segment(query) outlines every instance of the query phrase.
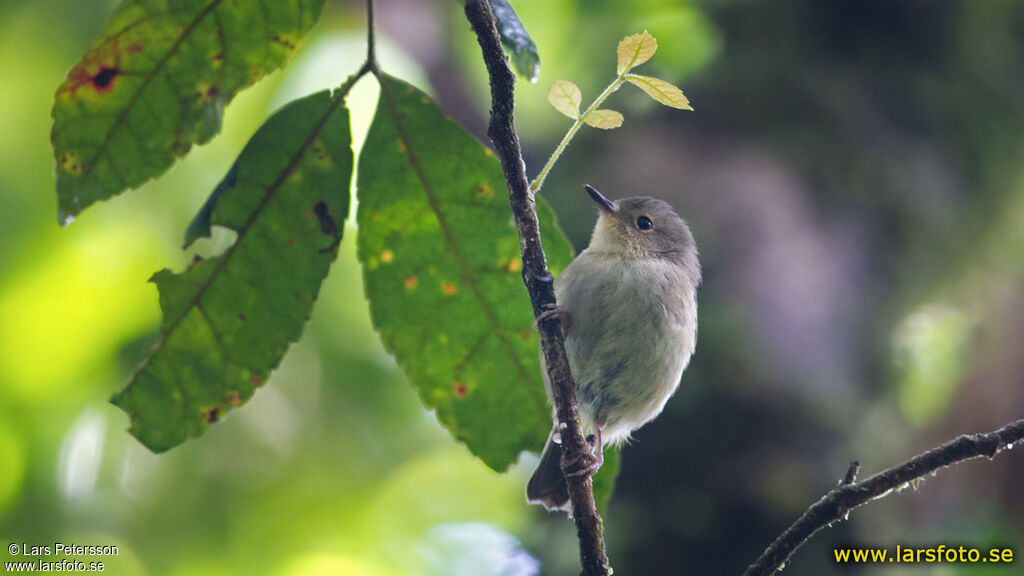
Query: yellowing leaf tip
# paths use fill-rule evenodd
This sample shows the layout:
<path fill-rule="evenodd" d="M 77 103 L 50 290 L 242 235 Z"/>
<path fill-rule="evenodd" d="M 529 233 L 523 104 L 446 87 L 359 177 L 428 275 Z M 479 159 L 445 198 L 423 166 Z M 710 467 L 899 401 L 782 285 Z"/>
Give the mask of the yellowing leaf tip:
<path fill-rule="evenodd" d="M 634 67 L 639 65 L 647 61 L 653 56 L 657 49 L 657 40 L 645 30 L 643 33 L 626 36 L 619 44 L 617 51 L 617 73 L 621 75 Z"/>
<path fill-rule="evenodd" d="M 631 74 L 626 77 L 629 82 L 640 88 L 654 100 L 664 105 L 678 109 L 693 110 L 688 99 L 679 88 L 668 82 L 654 77 Z"/>

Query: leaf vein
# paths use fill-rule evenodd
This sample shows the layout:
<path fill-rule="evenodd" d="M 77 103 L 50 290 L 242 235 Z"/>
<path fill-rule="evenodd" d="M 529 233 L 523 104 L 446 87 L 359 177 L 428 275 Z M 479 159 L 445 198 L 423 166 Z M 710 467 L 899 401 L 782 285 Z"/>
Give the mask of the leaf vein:
<path fill-rule="evenodd" d="M 454 371 L 457 378 L 461 376 L 466 365 L 473 357 L 475 354 L 486 341 L 488 337 L 497 333 L 494 329 L 491 329 L 482 333 L 474 342 L 456 365 Z"/>

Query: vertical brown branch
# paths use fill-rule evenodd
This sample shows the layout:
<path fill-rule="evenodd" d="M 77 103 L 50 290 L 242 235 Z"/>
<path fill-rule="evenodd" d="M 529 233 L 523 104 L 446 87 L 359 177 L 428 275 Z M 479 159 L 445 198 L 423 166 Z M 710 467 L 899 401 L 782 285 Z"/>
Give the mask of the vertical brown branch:
<path fill-rule="evenodd" d="M 485 0 L 466 0 L 466 16 L 477 35 L 489 76 L 492 102 L 488 134 L 500 159 L 510 194 L 510 202 L 519 234 L 523 265 L 523 276 L 536 317 L 555 302 L 553 278 L 547 267 L 541 242 L 534 197 L 530 189 L 514 124 L 514 93 L 515 77 L 508 65 L 489 3 Z M 577 412 L 573 382 L 564 348 L 560 318 L 553 316 L 540 322 L 539 328 L 542 350 L 545 358 L 562 440 L 563 464 L 568 461 L 584 462 L 593 456 L 583 436 Z M 595 506 L 591 477 L 566 477 L 579 541 L 583 576 L 605 576 L 611 573 L 604 547 L 602 520 Z"/>

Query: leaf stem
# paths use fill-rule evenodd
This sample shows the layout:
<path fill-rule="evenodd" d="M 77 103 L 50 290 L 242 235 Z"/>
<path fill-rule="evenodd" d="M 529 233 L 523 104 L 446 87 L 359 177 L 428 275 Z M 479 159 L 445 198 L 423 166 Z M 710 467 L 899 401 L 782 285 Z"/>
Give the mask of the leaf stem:
<path fill-rule="evenodd" d="M 375 21 L 374 0 L 367 0 L 367 49 L 366 66 L 371 70 L 376 70 L 378 66 L 376 56 Z"/>
<path fill-rule="evenodd" d="M 379 74 L 379 69 L 376 57 L 374 0 L 367 0 L 367 54 L 366 59 L 357 72 L 350 75 L 333 93 L 332 97 L 339 100 L 344 100 L 352 88 L 358 80 L 368 73 Z"/>
<path fill-rule="evenodd" d="M 332 97 L 337 100 L 345 100 L 349 92 L 359 79 L 366 74 L 372 72 L 373 68 L 368 60 L 358 71 L 352 74 L 333 92 Z"/>
<path fill-rule="evenodd" d="M 535 193 L 540 190 L 547 176 L 568 145 L 584 123 L 588 115 L 595 110 L 626 81 L 629 71 L 628 69 L 617 76 L 615 80 L 605 88 L 574 122 L 536 178 L 530 183 L 530 190 Z"/>

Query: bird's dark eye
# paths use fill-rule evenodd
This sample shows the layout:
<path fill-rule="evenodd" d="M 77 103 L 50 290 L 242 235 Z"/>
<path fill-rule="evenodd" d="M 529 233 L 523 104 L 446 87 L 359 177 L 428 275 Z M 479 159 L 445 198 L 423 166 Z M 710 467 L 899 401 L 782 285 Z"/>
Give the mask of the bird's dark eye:
<path fill-rule="evenodd" d="M 653 223 L 649 217 L 645 216 L 641 216 L 637 218 L 636 224 L 637 228 L 641 230 L 649 230 L 653 228 Z"/>

